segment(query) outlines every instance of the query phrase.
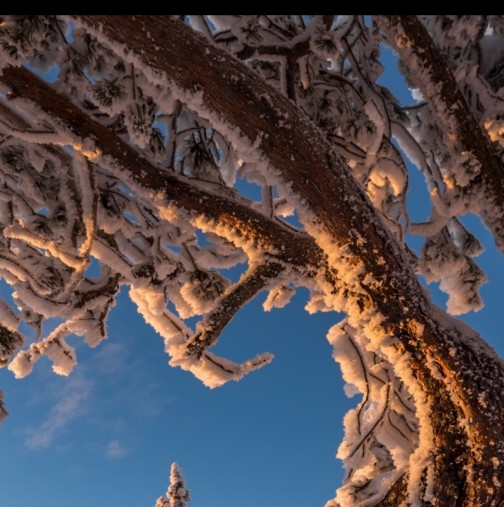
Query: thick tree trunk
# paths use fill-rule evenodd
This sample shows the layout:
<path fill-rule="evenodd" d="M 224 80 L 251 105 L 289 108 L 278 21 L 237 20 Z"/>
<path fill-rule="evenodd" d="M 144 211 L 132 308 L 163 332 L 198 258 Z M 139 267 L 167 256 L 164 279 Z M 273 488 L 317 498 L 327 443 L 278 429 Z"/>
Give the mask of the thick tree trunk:
<path fill-rule="evenodd" d="M 97 147 L 118 162 L 129 177 L 139 185 L 163 192 L 165 202 L 176 201 L 178 205 L 229 222 L 228 226 L 256 238 L 269 249 L 282 244 L 288 249 L 290 262 L 307 266 L 328 263 L 333 279 L 328 276 L 329 292 L 347 291 L 347 311 L 353 312 L 355 322 L 380 317 L 381 321 L 374 331 L 382 333 L 371 345 L 378 348 L 391 364 L 396 376 L 417 385 L 415 400 L 418 409 L 423 411 L 422 420 L 433 432 L 426 454 L 434 466 L 434 495 L 439 506 L 498 506 L 504 502 L 504 493 L 498 484 L 504 482 L 504 369 L 501 362 L 482 342 L 477 334 L 430 306 L 401 248 L 386 229 L 362 190 L 354 181 L 349 169 L 322 134 L 295 105 L 259 79 L 256 74 L 230 55 L 214 46 L 181 22 L 171 18 L 84 16 L 81 20 L 100 36 L 124 48 L 124 57 L 150 71 L 152 79 L 161 84 L 171 86 L 188 99 L 199 114 L 215 124 L 239 131 L 244 146 L 254 147 L 270 165 L 272 173 L 306 204 L 307 231 L 318 238 L 319 247 L 303 235 L 296 235 L 260 214 L 242 210 L 237 202 L 218 200 L 179 178 L 159 172 L 107 129 L 94 121 L 42 83 L 32 86 L 36 79 L 23 69 L 6 68 L 0 80 L 20 96 L 31 100 L 82 138 L 93 136 Z M 384 496 L 383 505 L 400 505 L 409 482 L 402 480 Z M 345 275 L 352 270 L 358 271 L 353 279 Z M 385 335 L 389 344 L 379 343 Z"/>

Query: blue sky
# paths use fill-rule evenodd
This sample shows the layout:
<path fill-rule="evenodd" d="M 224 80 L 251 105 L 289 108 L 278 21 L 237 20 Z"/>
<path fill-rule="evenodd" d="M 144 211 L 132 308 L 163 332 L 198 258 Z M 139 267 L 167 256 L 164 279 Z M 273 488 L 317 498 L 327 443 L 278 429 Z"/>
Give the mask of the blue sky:
<path fill-rule="evenodd" d="M 51 372 L 49 360 L 41 359 L 30 376 L 17 381 L 7 369 L 0 370 L 0 384 L 10 415 L 0 430 L 0 476 L 2 480 L 2 505 L 15 507 L 23 503 L 40 507 L 114 507 L 151 507 L 167 486 L 171 461 L 179 462 L 192 493 L 191 507 L 322 506 L 332 496 L 342 477 L 341 464 L 334 456 L 342 436 L 342 416 L 359 401 L 345 398 L 338 365 L 331 359 L 331 349 L 324 335 L 340 318 L 335 314 L 308 315 L 303 309 L 308 293 L 300 290 L 288 308 L 265 313 L 261 309 L 264 294 L 247 306 L 230 324 L 213 351 L 238 362 L 265 351 L 276 354 L 272 364 L 238 382 L 211 391 L 186 372 L 168 367 L 161 338 L 143 322 L 124 289 L 110 317 L 108 340 L 92 351 L 77 339 L 70 342 L 77 350 L 79 365 L 68 379 Z M 463 317 L 504 356 L 504 347 L 499 340 L 504 321 L 500 296 L 504 280 L 503 260 L 493 247 L 493 240 L 476 218 L 465 218 L 487 249 L 477 260 L 491 280 L 482 290 L 486 306 L 481 312 Z M 427 219 L 429 208 L 423 194 L 414 192 L 409 209 L 415 220 Z M 410 175 L 412 188 L 424 186 L 422 178 L 414 168 Z M 434 300 L 442 305 L 447 298 L 432 286 Z M 398 91 L 402 83 L 394 74 L 386 77 Z"/>
<path fill-rule="evenodd" d="M 352 405 L 338 390 L 339 370 L 331 358 L 331 349 L 325 338 L 326 331 L 337 319 L 335 315 L 322 314 L 310 317 L 303 309 L 305 297 L 299 296 L 286 312 L 263 313 L 257 299 L 233 321 L 215 350 L 238 360 L 266 350 L 273 352 L 276 358 L 273 364 L 239 382 L 210 391 L 186 372 L 168 367 L 161 339 L 146 325 L 123 291 L 111 316 L 109 340 L 93 351 L 74 340 L 80 364 L 69 378 L 57 377 L 50 369 L 49 361 L 39 362 L 32 375 L 23 380 L 14 380 L 9 372 L 2 371 L 2 385 L 11 414 L 0 432 L 0 473 L 4 480 L 3 495 L 7 505 L 16 505 L 27 483 L 37 491 L 37 506 L 64 505 L 68 494 L 72 494 L 72 506 L 108 506 L 120 499 L 123 506 L 150 505 L 165 489 L 171 460 L 180 462 L 193 493 L 193 506 L 241 505 L 245 506 L 282 504 L 286 496 L 293 495 L 292 505 L 319 505 L 331 496 L 340 475 L 340 467 L 334 456 L 341 433 L 341 414 Z"/>

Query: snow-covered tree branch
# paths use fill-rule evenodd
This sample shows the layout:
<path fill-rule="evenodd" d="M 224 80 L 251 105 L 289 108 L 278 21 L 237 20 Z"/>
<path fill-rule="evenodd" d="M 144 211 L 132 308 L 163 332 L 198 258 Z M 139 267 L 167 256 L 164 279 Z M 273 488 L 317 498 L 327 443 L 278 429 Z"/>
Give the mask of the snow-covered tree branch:
<path fill-rule="evenodd" d="M 484 35 L 484 21 L 467 18 L 461 21 L 465 29 L 457 25 L 460 40 L 453 41 L 453 20 L 445 19 L 447 33 L 436 27 L 434 40 L 429 34 L 426 27 L 416 16 L 392 16 L 382 19 L 389 39 L 399 54 L 412 86 L 419 89 L 426 100 L 433 116 L 444 136 L 443 148 L 450 152 L 451 157 L 458 155 L 461 159 L 452 164 L 453 172 L 444 176 L 448 192 L 444 192 L 448 201 L 455 199 L 460 195 L 469 209 L 473 206 L 480 206 L 471 211 L 479 212 L 493 234 L 498 247 L 504 251 L 504 184 L 502 176 L 502 161 L 498 146 L 494 142 L 499 136 L 485 134 L 484 130 L 489 130 L 502 108 L 502 98 L 492 92 L 489 85 L 478 74 L 477 52 L 475 46 Z M 463 46 L 464 58 L 458 57 L 451 62 L 441 53 L 436 44 L 447 53 L 455 51 L 455 47 Z"/>
<path fill-rule="evenodd" d="M 272 360 L 265 352 L 239 365 L 208 351 L 232 317 L 262 290 L 270 291 L 264 309 L 286 306 L 297 285 L 310 289 L 309 311 L 344 311 L 347 317 L 327 334 L 346 382 L 363 394 L 362 402 L 345 417 L 345 439 L 338 452 L 348 474 L 329 505 L 500 505 L 504 500 L 501 484 L 504 480 L 504 368 L 501 360 L 477 333 L 433 305 L 416 278 L 419 271 L 449 293 L 448 309 L 454 314 L 480 308 L 479 288 L 486 278 L 473 259 L 482 248 L 458 217 L 468 211 L 480 213 L 501 247 L 503 242 L 502 135 L 499 112 L 504 88 L 490 91 L 484 68 L 485 37 L 502 37 L 494 18 L 451 18 L 452 26 L 477 32 L 472 52 L 458 50 L 465 40 L 438 39 L 441 20 L 392 17 L 368 21 L 359 16 L 244 16 L 138 17 L 80 16 L 75 19 L 12 17 L 0 26 L 2 64 L 0 104 L 0 275 L 14 288 L 17 310 L 1 303 L 0 359 L 20 378 L 28 374 L 42 353 L 52 358 L 54 372 L 68 376 L 76 362 L 75 351 L 64 338 L 77 333 L 93 348 L 106 337 L 106 320 L 121 285 L 128 285 L 130 297 L 146 320 L 163 338 L 172 365 L 189 371 L 212 388 L 240 378 Z M 386 41 L 398 48 L 408 80 L 423 93 L 423 101 L 409 109 L 401 106 L 389 90 L 378 84 L 380 44 Z M 430 222 L 411 224 L 407 211 L 408 177 L 403 151 L 423 172 L 433 207 Z M 55 316 L 64 320 L 52 333 L 24 346 L 19 327 L 22 320 L 40 331 L 42 320 Z M 263 187 L 260 202 L 241 197 L 239 180 L 245 177 Z M 406 244 L 408 232 L 426 237 L 420 259 Z M 60 78 L 50 85 L 34 73 L 57 66 Z M 226 278 L 222 271 L 247 261 L 247 268 L 236 281 Z M 101 275 L 91 278 L 85 272 L 92 261 L 99 261 Z M 174 501 L 168 490 L 168 505 L 185 505 L 189 497 Z M 185 320 L 198 315 L 202 318 L 193 330 Z M 293 225 L 284 218 L 295 213 L 301 225 Z M 172 483 L 181 482 L 180 473 L 172 468 Z"/>

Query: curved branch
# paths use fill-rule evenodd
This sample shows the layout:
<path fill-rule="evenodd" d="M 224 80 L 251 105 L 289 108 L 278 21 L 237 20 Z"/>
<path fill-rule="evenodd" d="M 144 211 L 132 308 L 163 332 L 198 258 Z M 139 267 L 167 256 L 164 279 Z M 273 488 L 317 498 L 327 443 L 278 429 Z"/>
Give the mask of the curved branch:
<path fill-rule="evenodd" d="M 354 447 L 352 451 L 349 453 L 349 457 L 352 457 L 361 447 L 366 441 L 369 438 L 373 435 L 376 428 L 381 422 L 386 414 L 389 407 L 390 389 L 390 382 L 387 382 L 386 387 L 385 401 L 381 412 L 363 437 L 359 441 Z"/>
<path fill-rule="evenodd" d="M 504 390 L 504 373 L 502 363 L 490 350 L 477 350 L 470 340 L 462 340 L 455 323 L 446 316 L 438 316 L 427 301 L 403 251 L 381 222 L 375 210 L 354 180 L 348 167 L 313 123 L 290 101 L 258 78 L 252 71 L 175 18 L 125 17 L 111 19 L 106 16 L 82 16 L 82 20 L 104 44 L 113 40 L 115 49 L 129 61 L 145 69 L 154 83 L 171 88 L 187 100 L 198 114 L 243 143 L 243 150 L 252 149 L 267 159 L 271 171 L 305 206 L 305 228 L 317 238 L 335 271 L 360 273 L 354 277 L 345 275 L 343 292 L 348 295 L 343 307 L 364 320 L 378 313 L 383 316 L 382 330 L 396 339 L 397 352 L 386 347 L 381 349 L 391 362 L 399 361 L 400 377 L 418 385 L 419 394 L 414 402 L 423 404 L 424 425 L 429 425 L 434 439 L 428 444 L 436 455 L 433 487 L 439 503 L 449 505 L 457 491 L 462 491 L 473 505 L 483 505 L 504 500 L 504 494 L 493 490 L 493 474 L 504 480 L 504 449 L 497 449 L 494 444 L 504 439 L 504 428 L 495 421 L 504 419 L 504 407 L 495 393 Z M 492 399 L 492 408 L 484 410 L 471 393 L 476 389 L 483 389 Z M 474 366 L 491 369 L 492 375 L 480 375 L 477 386 L 472 373 Z M 446 377 L 439 377 L 432 360 L 442 361 Z M 496 470 L 490 465 L 491 457 L 499 455 L 500 464 Z M 153 43 L 163 48 L 163 52 L 152 52 Z M 142 35 L 148 30 L 152 38 L 148 40 Z"/>
<path fill-rule="evenodd" d="M 445 315 L 438 315 L 427 301 L 402 249 L 384 227 L 360 186 L 355 183 L 347 166 L 317 127 L 290 101 L 258 78 L 255 73 L 176 19 L 155 17 L 96 17 L 82 17 L 100 38 L 113 41 L 115 50 L 125 49 L 126 59 L 144 69 L 155 84 L 171 87 L 203 117 L 220 126 L 235 139 L 267 160 L 271 173 L 290 189 L 305 208 L 304 220 L 311 234 L 317 237 L 321 248 L 303 234 L 296 234 L 232 199 L 207 192 L 152 165 L 105 127 L 97 123 L 24 69 L 5 68 L 0 79 L 69 127 L 82 138 L 94 137 L 96 147 L 113 158 L 126 178 L 137 186 L 162 195 L 159 206 L 170 202 L 220 223 L 255 242 L 275 259 L 284 259 L 300 267 L 326 266 L 323 250 L 330 266 L 342 279 L 339 283 L 323 281 L 343 309 L 350 310 L 355 323 L 362 319 L 376 347 L 398 370 L 398 376 L 416 387 L 415 403 L 421 404 L 424 427 L 431 438 L 420 456 L 435 468 L 433 489 L 440 505 L 451 505 L 460 490 L 473 505 L 498 504 L 504 500 L 504 493 L 493 490 L 493 478 L 504 480 L 504 450 L 495 444 L 504 440 L 504 410 L 500 398 L 504 385 L 503 365 L 474 333 L 459 327 Z M 484 392 L 488 401 L 485 411 L 472 394 L 476 390 Z M 442 366 L 444 375 L 440 376 L 433 360 Z M 163 52 L 151 51 L 154 46 L 163 47 Z"/>

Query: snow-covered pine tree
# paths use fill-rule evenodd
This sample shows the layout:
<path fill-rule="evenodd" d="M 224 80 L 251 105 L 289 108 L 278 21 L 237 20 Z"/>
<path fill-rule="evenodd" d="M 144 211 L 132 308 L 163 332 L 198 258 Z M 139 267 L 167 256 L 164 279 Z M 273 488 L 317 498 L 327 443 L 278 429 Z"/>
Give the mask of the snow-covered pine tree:
<path fill-rule="evenodd" d="M 171 507 L 184 507 L 190 500 L 190 493 L 186 485 L 183 477 L 179 467 L 176 462 L 171 465 L 170 480 L 170 485 L 167 492 Z"/>
<path fill-rule="evenodd" d="M 170 475 L 170 483 L 166 495 L 158 498 L 154 507 L 184 507 L 190 502 L 190 493 L 187 487 L 178 464 L 174 462 L 171 466 Z"/>
<path fill-rule="evenodd" d="M 338 454 L 346 463 L 347 476 L 329 505 L 381 505 L 498 506 L 504 504 L 504 371 L 502 362 L 475 331 L 431 304 L 416 276 L 439 282 L 449 295 L 448 310 L 452 315 L 479 309 L 482 304 L 479 290 L 486 277 L 474 260 L 482 246 L 459 218 L 468 211 L 481 216 L 502 252 L 504 248 L 503 131 L 504 91 L 495 75 L 503 54 L 504 21 L 498 16 L 324 16 L 55 17 L 5 16 L 0 25 L 0 225 L 0 276 L 13 287 L 16 309 L 1 301 L 0 359 L 18 378 L 29 374 L 41 354 L 49 356 L 57 374 L 69 375 L 77 357 L 65 337 L 76 333 L 94 348 L 107 336 L 106 319 L 121 286 L 128 285 L 130 297 L 149 324 L 162 335 L 171 364 L 191 372 L 210 388 L 238 379 L 272 360 L 266 353 L 238 365 L 208 351 L 235 313 L 261 291 L 270 291 L 267 307 L 285 305 L 298 285 L 311 291 L 308 311 L 344 311 L 348 316 L 327 334 L 346 381 L 364 394 L 361 404 L 344 418 L 346 435 Z M 402 71 L 419 98 L 415 104 L 403 105 L 378 80 L 383 68 L 378 56 L 384 43 L 399 53 Z M 432 213 L 428 222 L 412 223 L 407 212 L 408 182 L 405 153 L 424 175 Z M 254 202 L 240 194 L 239 180 L 245 177 L 262 187 L 262 199 Z M 226 280 L 221 270 L 246 262 L 248 267 L 238 281 Z M 39 336 L 43 320 L 56 316 L 63 322 L 47 336 Z M 406 241 L 407 232 L 426 238 L 418 257 Z M 25 344 L 19 328 L 24 322 L 38 331 L 37 339 Z M 48 85 L 35 73 L 58 69 L 56 81 Z M 99 277 L 86 276 L 92 259 L 100 265 Z M 198 315 L 202 317 L 194 330 L 184 321 Z M 285 220 L 295 213 L 301 225 Z"/>

